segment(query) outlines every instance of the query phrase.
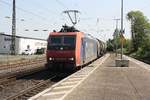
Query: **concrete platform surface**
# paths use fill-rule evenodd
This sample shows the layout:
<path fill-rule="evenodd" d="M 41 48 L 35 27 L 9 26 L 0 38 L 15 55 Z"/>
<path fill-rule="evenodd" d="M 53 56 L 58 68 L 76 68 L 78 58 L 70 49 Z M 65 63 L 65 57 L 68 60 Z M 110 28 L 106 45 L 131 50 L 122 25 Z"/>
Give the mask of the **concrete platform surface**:
<path fill-rule="evenodd" d="M 146 66 L 142 62 L 142 64 L 133 59 L 129 59 L 130 58 L 126 57 L 130 60 L 129 67 L 115 67 L 115 56 L 112 54 L 111 54 L 104 63 L 102 63 L 89 74 L 84 80 L 69 92 L 62 97 L 64 98 L 58 98 L 60 99 L 54 98 L 50 98 L 49 99 L 48 94 L 46 98 L 44 98 L 44 95 L 46 94 L 42 94 L 43 96 L 40 96 L 40 98 L 33 99 L 36 100 L 81 100 L 150 100 L 150 74 L 149 70 L 147 70 Z M 96 64 L 99 64 L 97 61 Z M 66 91 L 64 90 L 65 91 L 60 91 L 62 92 Z"/>

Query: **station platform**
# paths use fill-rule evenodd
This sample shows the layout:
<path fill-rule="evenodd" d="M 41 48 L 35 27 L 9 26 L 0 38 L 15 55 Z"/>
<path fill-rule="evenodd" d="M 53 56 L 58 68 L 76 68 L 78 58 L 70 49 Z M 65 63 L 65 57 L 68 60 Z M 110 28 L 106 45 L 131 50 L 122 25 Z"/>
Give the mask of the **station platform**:
<path fill-rule="evenodd" d="M 132 58 L 125 56 L 123 57 L 130 60 L 129 67 L 115 67 L 115 60 L 116 58 L 114 54 L 106 54 L 105 56 L 97 60 L 93 63 L 84 69 L 72 75 L 46 90 L 31 98 L 28 100 L 150 100 L 150 74 L 149 69 L 150 71 L 150 65 L 144 63 L 136 60 Z M 83 76 L 84 78 L 80 77 Z"/>

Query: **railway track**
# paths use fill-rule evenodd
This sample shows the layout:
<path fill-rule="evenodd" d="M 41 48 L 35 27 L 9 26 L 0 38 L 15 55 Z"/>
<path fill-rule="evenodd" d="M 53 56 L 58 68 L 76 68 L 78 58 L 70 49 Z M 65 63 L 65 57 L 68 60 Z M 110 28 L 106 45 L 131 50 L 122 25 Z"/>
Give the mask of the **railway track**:
<path fill-rule="evenodd" d="M 46 62 L 46 59 L 42 57 L 42 58 L 35 59 L 22 61 L 17 62 L 10 64 L 0 64 L 0 70 L 4 70 L 7 69 L 20 67 L 29 65 L 38 63 L 43 62 L 47 63 Z"/>
<path fill-rule="evenodd" d="M 41 91 L 45 89 L 49 86 L 51 85 L 48 83 L 52 82 L 50 80 L 55 77 L 57 76 L 53 76 L 53 77 L 45 81 L 41 82 L 37 84 L 22 91 L 15 95 L 9 97 L 5 100 L 26 100 L 32 96 L 35 95 Z"/>
<path fill-rule="evenodd" d="M 70 74 L 72 73 L 67 73 L 59 72 L 61 73 L 51 72 L 48 70 L 44 70 L 39 72 L 38 72 L 22 77 L 17 78 L 16 76 L 9 77 L 2 79 L 0 79 L 0 100 L 26 100 L 30 97 L 35 95 L 48 87 L 49 87 L 56 83 L 65 77 L 66 77 Z"/>
<path fill-rule="evenodd" d="M 42 59 L 35 60 L 23 63 L 18 63 L 10 65 L 11 66 L 6 66 L 0 67 L 0 79 L 5 79 L 11 76 L 23 76 L 27 74 L 31 74 L 41 70 L 44 69 L 45 69 L 46 60 L 42 58 Z"/>
<path fill-rule="evenodd" d="M 10 64 L 12 65 L 6 66 L 0 66 L 0 100 L 26 100 L 30 97 L 35 95 L 48 87 L 49 87 L 56 83 L 62 79 L 72 73 L 66 73 L 60 72 L 62 73 L 51 72 L 45 68 L 45 66 L 46 60 L 41 58 L 41 59 L 34 60 L 22 63 Z M 3 73 L 2 73 L 3 71 L 7 71 Z"/>
<path fill-rule="evenodd" d="M 16 76 L 8 76 L 10 77 L 5 77 L 0 79 L 0 90 L 1 90 L 7 86 L 9 84 L 16 80 Z"/>

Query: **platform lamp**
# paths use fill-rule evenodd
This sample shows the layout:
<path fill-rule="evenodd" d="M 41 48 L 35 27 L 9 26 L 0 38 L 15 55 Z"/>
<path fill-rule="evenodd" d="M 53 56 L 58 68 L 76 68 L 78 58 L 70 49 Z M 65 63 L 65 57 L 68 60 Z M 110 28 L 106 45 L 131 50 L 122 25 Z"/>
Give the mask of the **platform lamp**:
<path fill-rule="evenodd" d="M 121 0 L 121 29 L 120 33 L 121 43 L 121 59 L 123 59 L 123 39 L 122 41 L 123 37 L 123 0 Z"/>
<path fill-rule="evenodd" d="M 129 60 L 123 59 L 123 43 L 124 39 L 123 32 L 124 34 L 123 25 L 123 0 L 121 0 L 121 29 L 120 33 L 121 45 L 121 59 L 117 59 L 116 62 L 116 67 L 128 67 L 129 65 Z"/>

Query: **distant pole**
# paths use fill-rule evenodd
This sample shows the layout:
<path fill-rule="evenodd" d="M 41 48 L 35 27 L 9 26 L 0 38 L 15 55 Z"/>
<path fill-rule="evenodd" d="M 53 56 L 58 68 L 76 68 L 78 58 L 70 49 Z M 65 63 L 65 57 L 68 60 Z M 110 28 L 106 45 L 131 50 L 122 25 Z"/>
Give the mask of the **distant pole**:
<path fill-rule="evenodd" d="M 116 32 L 118 29 L 118 21 L 121 19 L 114 19 L 116 22 L 116 28 L 114 33 L 116 33 L 114 35 L 115 43 L 115 47 L 116 57 L 117 55 L 117 38 L 118 34 Z"/>
<path fill-rule="evenodd" d="M 116 22 L 116 29 L 118 29 L 118 21 L 121 19 L 117 18 L 119 19 L 114 19 Z"/>
<path fill-rule="evenodd" d="M 122 39 L 123 36 L 123 0 L 121 0 L 121 30 L 120 35 Z M 123 40 L 121 40 L 121 60 L 123 57 Z"/>
<path fill-rule="evenodd" d="M 11 46 L 11 55 L 15 55 L 16 54 L 15 50 L 16 52 L 16 46 L 15 42 L 16 38 L 16 9 L 15 0 L 13 0 L 13 6 L 12 19 L 12 33 Z"/>

